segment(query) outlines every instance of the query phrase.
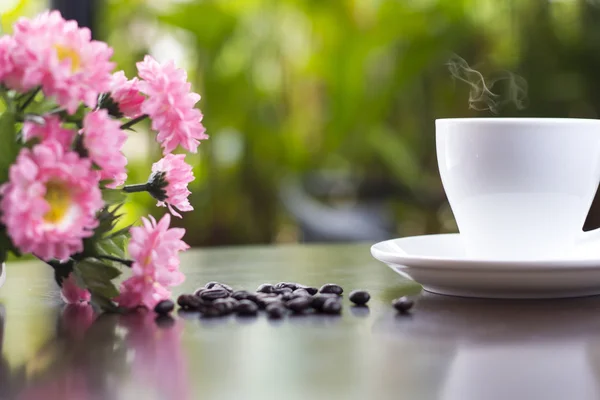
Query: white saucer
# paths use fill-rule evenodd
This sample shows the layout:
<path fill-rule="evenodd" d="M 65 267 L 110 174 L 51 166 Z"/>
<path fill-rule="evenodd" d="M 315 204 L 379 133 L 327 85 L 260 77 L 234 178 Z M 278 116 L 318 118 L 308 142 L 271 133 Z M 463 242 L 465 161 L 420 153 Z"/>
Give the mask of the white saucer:
<path fill-rule="evenodd" d="M 580 297 L 600 294 L 600 249 L 587 248 L 581 247 L 570 259 L 558 260 L 506 261 L 469 259 L 465 255 L 465 251 L 459 234 L 440 234 L 409 237 L 380 242 L 371 247 L 371 253 L 376 259 L 385 263 L 398 273 L 421 284 L 425 290 L 438 294 L 469 297 L 492 298 L 551 298 Z"/>
<path fill-rule="evenodd" d="M 1 263 L 0 266 L 0 287 L 3 285 L 6 279 L 6 265 L 3 263 Z"/>

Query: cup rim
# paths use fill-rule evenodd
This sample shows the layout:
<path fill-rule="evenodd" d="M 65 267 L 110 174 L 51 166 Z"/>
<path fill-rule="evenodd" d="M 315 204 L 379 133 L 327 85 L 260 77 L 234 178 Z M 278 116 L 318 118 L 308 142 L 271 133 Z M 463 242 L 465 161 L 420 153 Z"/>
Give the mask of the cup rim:
<path fill-rule="evenodd" d="M 458 118 L 439 118 L 435 119 L 435 123 L 442 122 L 468 124 L 486 123 L 491 124 L 533 124 L 531 123 L 540 124 L 571 124 L 575 123 L 588 124 L 600 124 L 600 119 L 584 118 L 571 118 L 541 117 L 460 117 Z"/>

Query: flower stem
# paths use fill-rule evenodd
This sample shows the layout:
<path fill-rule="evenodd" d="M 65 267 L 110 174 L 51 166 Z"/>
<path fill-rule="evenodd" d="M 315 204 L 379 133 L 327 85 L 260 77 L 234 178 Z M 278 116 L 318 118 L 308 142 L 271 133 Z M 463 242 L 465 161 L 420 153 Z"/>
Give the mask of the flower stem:
<path fill-rule="evenodd" d="M 38 86 L 32 93 L 28 99 L 27 97 L 27 99 L 20 108 L 21 111 L 24 111 L 30 104 L 35 98 L 41 89 L 41 86 Z"/>
<path fill-rule="evenodd" d="M 128 185 L 124 186 L 122 190 L 128 193 L 143 192 L 148 191 L 148 184 L 146 183 L 142 183 L 144 184 L 140 184 Z"/>
<path fill-rule="evenodd" d="M 101 259 L 104 259 L 113 261 L 118 262 L 128 267 L 131 267 L 133 263 L 133 261 L 131 260 L 125 260 L 117 257 L 106 255 L 98 255 L 97 257 Z"/>
<path fill-rule="evenodd" d="M 149 117 L 145 114 L 141 115 L 136 118 L 131 120 L 120 126 L 120 130 L 121 128 L 123 130 L 128 129 L 139 122 Z"/>

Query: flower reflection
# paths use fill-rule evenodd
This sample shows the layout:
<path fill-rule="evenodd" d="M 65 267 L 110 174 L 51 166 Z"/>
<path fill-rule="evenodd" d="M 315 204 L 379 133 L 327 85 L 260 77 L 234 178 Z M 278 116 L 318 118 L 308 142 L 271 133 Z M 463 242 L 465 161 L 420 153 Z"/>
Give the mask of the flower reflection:
<path fill-rule="evenodd" d="M 181 348 L 182 320 L 156 322 L 156 313 L 141 309 L 125 315 L 109 314 L 96 314 L 89 304 L 71 304 L 66 306 L 58 316 L 57 334 L 38 351 L 26 364 L 12 370 L 0 364 L 0 382 L 5 390 L 0 390 L 0 399 L 4 395 L 21 400 L 38 399 L 113 399 L 122 397 L 126 393 L 144 393 L 145 398 L 173 398 L 185 400 L 189 398 L 186 361 Z M 4 372 L 8 374 L 6 385 L 1 380 Z M 0 317 L 0 339 L 2 322 Z M 10 393 L 6 392 L 10 386 Z"/>
<path fill-rule="evenodd" d="M 152 382 L 157 395 L 161 398 L 167 397 L 182 400 L 190 398 L 186 359 L 182 351 L 181 338 L 183 331 L 183 320 L 167 317 L 160 317 L 156 320 L 156 314 L 143 309 L 138 309 L 135 313 L 124 315 L 121 319 L 122 326 L 127 329 L 126 340 L 128 349 L 133 350 L 132 375 L 135 385 L 142 385 L 147 388 L 148 383 Z"/>

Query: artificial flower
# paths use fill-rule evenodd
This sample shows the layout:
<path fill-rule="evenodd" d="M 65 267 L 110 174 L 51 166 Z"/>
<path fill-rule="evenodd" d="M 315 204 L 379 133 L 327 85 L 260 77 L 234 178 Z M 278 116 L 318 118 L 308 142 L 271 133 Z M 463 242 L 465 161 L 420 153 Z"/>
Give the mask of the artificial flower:
<path fill-rule="evenodd" d="M 40 124 L 36 122 L 26 121 L 23 125 L 22 132 L 23 138 L 26 142 L 34 138 L 36 138 L 43 142 L 47 140 L 55 140 L 61 144 L 66 151 L 71 145 L 76 132 L 70 129 L 62 127 L 60 118 L 55 115 L 50 115 L 45 117 L 44 118 L 44 123 Z"/>
<path fill-rule="evenodd" d="M 54 140 L 48 140 L 31 148 L 23 148 L 9 171 L 9 182 L 0 187 L 0 201 L 1 221 L 6 227 L 7 231 L 15 246 L 24 253 L 31 253 L 44 260 L 58 259 L 64 260 L 83 250 L 83 239 L 92 235 L 94 229 L 98 224 L 96 213 L 103 205 L 98 176 L 89 159 L 80 158 L 75 152 L 65 151 L 62 145 Z"/>
<path fill-rule="evenodd" d="M 175 286 L 183 282 L 185 277 L 179 269 L 179 260 L 178 253 L 190 247 L 182 240 L 185 230 L 181 228 L 169 228 L 171 215 L 167 214 L 157 223 L 154 217 L 142 218 L 142 226 L 130 228 L 131 239 L 128 246 L 129 254 L 133 260 L 132 269 L 132 277 L 122 283 L 119 297 L 116 300 L 120 306 L 128 308 L 139 306 L 145 306 L 151 310 L 157 303 L 170 297 L 170 292 L 166 287 Z"/>
<path fill-rule="evenodd" d="M 8 74 L 13 71 L 13 63 L 11 55 L 14 50 L 14 39 L 9 35 L 5 35 L 0 38 L 0 82 Z"/>
<path fill-rule="evenodd" d="M 167 206 L 171 213 L 176 216 L 181 218 L 181 216 L 175 209 L 182 211 L 191 211 L 193 208 L 190 203 L 188 197 L 191 192 L 188 189 L 188 184 L 195 179 L 190 165 L 185 162 L 185 155 L 181 154 L 176 155 L 169 154 L 152 165 L 152 173 L 148 182 L 148 190 L 150 194 L 158 200 L 157 206 Z"/>
<path fill-rule="evenodd" d="M 57 10 L 43 13 L 33 19 L 20 18 L 15 25 L 12 37 L 14 41 L 11 51 L 11 56 L 13 67 L 11 72 L 5 75 L 4 80 L 9 88 L 25 92 L 40 86 L 45 96 L 52 97 L 72 115 L 82 102 L 92 109 L 96 106 L 98 95 L 110 90 L 111 74 L 115 64 L 110 61 L 113 51 L 105 42 L 91 40 L 91 31 L 87 28 L 80 28 L 75 21 L 65 21 Z"/>
<path fill-rule="evenodd" d="M 139 275 L 135 275 L 122 282 L 120 289 L 120 295 L 115 299 L 120 306 L 126 308 L 135 308 L 139 306 L 144 306 L 151 310 L 161 301 L 169 299 L 171 295 L 171 292 L 159 283 L 151 279 L 147 276 Z"/>
<path fill-rule="evenodd" d="M 100 169 L 100 176 L 102 180 L 112 180 L 112 183 L 106 186 L 113 188 L 122 185 L 127 177 L 126 167 L 127 163 L 127 159 L 122 152 L 122 147 L 127 139 L 127 135 L 124 131 L 120 129 L 120 122 L 110 117 L 107 110 L 101 109 L 89 113 L 84 117 L 82 133 L 83 137 L 83 144 L 87 152 L 88 156 Z"/>
<path fill-rule="evenodd" d="M 112 75 L 110 95 L 113 101 L 117 103 L 119 112 L 126 117 L 131 118 L 135 118 L 142 115 L 141 106 L 145 99 L 145 97 L 138 90 L 139 80 L 135 78 L 128 80 L 123 71 L 118 71 Z"/>
<path fill-rule="evenodd" d="M 189 91 L 191 86 L 187 81 L 187 75 L 184 70 L 176 68 L 172 60 L 161 65 L 152 57 L 147 55 L 142 62 L 137 63 L 138 72 L 140 77 L 139 90 L 149 97 L 143 102 L 141 110 L 150 117 L 152 129 L 158 132 L 157 141 L 163 146 L 163 154 L 169 154 L 179 145 L 192 153 L 196 153 L 200 140 L 207 139 L 202 121 L 202 112 L 193 106 L 200 100 L 200 95 Z"/>
<path fill-rule="evenodd" d="M 91 299 L 91 295 L 89 291 L 85 289 L 78 286 L 75 279 L 73 273 L 69 273 L 68 277 L 62 280 L 61 295 L 62 299 L 68 304 L 88 303 Z"/>

